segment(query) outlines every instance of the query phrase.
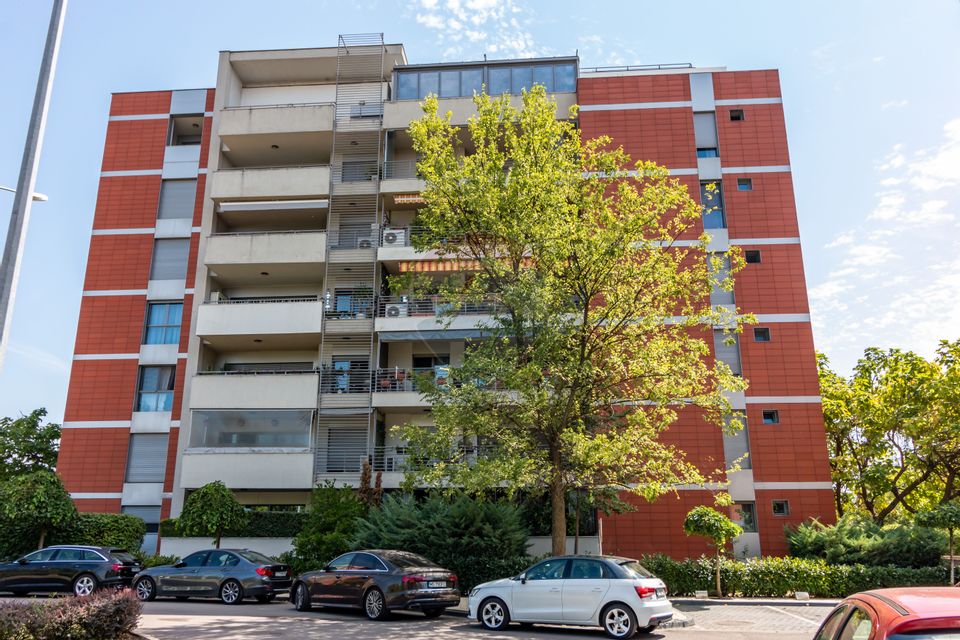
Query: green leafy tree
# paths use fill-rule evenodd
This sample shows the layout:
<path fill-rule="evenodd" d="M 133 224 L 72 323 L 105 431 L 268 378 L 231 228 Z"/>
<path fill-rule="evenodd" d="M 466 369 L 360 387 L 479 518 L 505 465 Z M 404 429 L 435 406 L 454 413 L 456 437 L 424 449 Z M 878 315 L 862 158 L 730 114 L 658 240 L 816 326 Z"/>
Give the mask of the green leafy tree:
<path fill-rule="evenodd" d="M 700 505 L 688 512 L 683 524 L 684 532 L 689 535 L 707 538 L 716 549 L 715 578 L 716 594 L 722 597 L 721 576 L 722 556 L 727 544 L 742 533 L 743 529 L 728 517 L 710 506 Z"/>
<path fill-rule="evenodd" d="M 955 569 L 955 558 L 954 535 L 956 530 L 960 528 L 960 505 L 956 501 L 939 504 L 934 510 L 918 513 L 916 520 L 918 524 L 928 527 L 946 530 L 948 534 L 948 554 L 950 558 L 950 584 L 956 584 Z"/>
<path fill-rule="evenodd" d="M 28 536 L 30 540 L 37 540 L 37 549 L 43 548 L 49 533 L 55 529 L 72 525 L 77 518 L 77 510 L 69 494 L 56 474 L 51 471 L 42 470 L 15 476 L 0 484 L 0 516 L 14 527 L 21 535 Z"/>
<path fill-rule="evenodd" d="M 214 481 L 203 486 L 190 494 L 185 501 L 183 509 L 177 521 L 178 529 L 186 536 L 214 536 L 215 548 L 219 549 L 223 531 L 243 527 L 250 516 L 236 499 L 232 491 L 221 481 Z"/>
<path fill-rule="evenodd" d="M 294 549 L 304 570 L 320 568 L 338 555 L 349 550 L 357 527 L 357 520 L 365 514 L 366 508 L 354 489 L 345 487 L 337 488 L 332 481 L 313 489 L 311 499 L 311 504 L 303 527 L 293 540 Z"/>
<path fill-rule="evenodd" d="M 849 510 L 864 512 L 881 524 L 897 516 L 913 514 L 960 497 L 960 345 L 959 341 L 941 343 L 934 359 L 928 360 L 910 351 L 869 348 L 858 362 L 851 377 L 846 379 L 830 370 L 827 357 L 819 356 L 821 391 L 837 509 L 841 515 Z"/>
<path fill-rule="evenodd" d="M 56 465 L 61 431 L 59 424 L 42 422 L 47 413 L 43 407 L 14 419 L 7 417 L 0 418 L 0 481 L 15 476 L 41 470 L 53 471 Z"/>
<path fill-rule="evenodd" d="M 550 495 L 553 553 L 566 551 L 566 493 L 576 488 L 629 490 L 652 500 L 677 484 L 705 482 L 708 473 L 685 460 L 683 453 L 658 438 L 685 405 L 697 405 L 707 420 L 720 426 L 729 409 L 722 392 L 746 386 L 723 364 L 708 359 L 715 324 L 738 330 L 741 318 L 708 304 L 712 284 L 729 289 L 733 282 L 718 265 L 727 256 L 734 272 L 742 266 L 740 253 L 708 257 L 706 236 L 692 231 L 703 213 L 684 185 L 655 163 L 634 163 L 606 137 L 583 142 L 572 120 L 556 119 L 556 106 L 538 86 L 523 95 L 523 109 L 515 109 L 507 98 L 474 97 L 478 113 L 462 131 L 439 113 L 437 99 L 426 99 L 423 117 L 409 126 L 427 201 L 416 221 L 424 230 L 413 239 L 417 248 L 477 266 L 475 275 L 440 286 L 437 296 L 453 312 L 465 304 L 484 304 L 491 310 L 492 320 L 479 327 L 486 338 L 469 343 L 462 366 L 453 367 L 443 384 L 427 385 L 434 426 L 403 425 L 399 434 L 410 443 L 411 460 L 431 461 L 407 468 L 407 485 L 455 486 L 476 494 L 495 486 Z M 675 240 L 693 239 L 693 247 Z"/>

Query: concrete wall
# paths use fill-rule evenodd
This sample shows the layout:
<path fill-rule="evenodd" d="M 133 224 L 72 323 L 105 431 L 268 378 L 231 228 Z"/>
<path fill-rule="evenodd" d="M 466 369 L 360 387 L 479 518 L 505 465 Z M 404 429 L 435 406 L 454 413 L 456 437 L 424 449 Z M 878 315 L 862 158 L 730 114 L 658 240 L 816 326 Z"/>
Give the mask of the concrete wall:
<path fill-rule="evenodd" d="M 292 538 L 254 538 L 226 537 L 221 539 L 221 548 L 228 549 L 250 549 L 271 557 L 275 557 L 284 552 L 292 550 Z M 159 554 L 164 555 L 172 555 L 181 558 L 193 552 L 213 548 L 213 539 L 191 537 L 181 538 L 167 537 L 161 539 Z"/>
<path fill-rule="evenodd" d="M 213 173 L 211 182 L 210 197 L 214 199 L 281 198 L 311 198 L 328 195 L 329 189 L 329 166 L 319 166 L 235 169 L 220 170 Z"/>
<path fill-rule="evenodd" d="M 229 451 L 219 450 L 215 453 L 200 452 L 188 450 L 183 453 L 181 459 L 181 487 L 186 488 L 197 488 L 216 480 L 223 481 L 230 489 L 310 489 L 313 485 L 313 454 L 304 449 L 290 452 L 260 452 L 251 450 Z"/>
<path fill-rule="evenodd" d="M 313 372 L 279 375 L 252 375 L 237 374 L 225 375 L 197 375 L 193 380 L 191 407 L 203 409 L 303 409 L 316 407 L 319 376 Z"/>

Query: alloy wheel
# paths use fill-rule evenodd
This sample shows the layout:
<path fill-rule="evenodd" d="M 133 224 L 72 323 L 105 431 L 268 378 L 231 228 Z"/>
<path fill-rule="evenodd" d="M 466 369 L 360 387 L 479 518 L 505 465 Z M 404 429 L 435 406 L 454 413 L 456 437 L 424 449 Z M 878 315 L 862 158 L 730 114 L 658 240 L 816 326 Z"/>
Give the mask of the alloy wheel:
<path fill-rule="evenodd" d="M 87 596 L 93 593 L 96 587 L 96 581 L 91 575 L 82 575 L 74 582 L 74 593 L 78 596 Z"/>
<path fill-rule="evenodd" d="M 136 594 L 139 600 L 144 601 L 150 600 L 154 590 L 153 584 L 151 580 L 145 578 L 140 580 L 136 584 Z"/>
<path fill-rule="evenodd" d="M 382 614 L 384 606 L 383 595 L 378 589 L 373 589 L 367 593 L 365 600 L 365 611 L 368 617 L 372 619 L 379 618 Z"/>
<path fill-rule="evenodd" d="M 618 637 L 625 637 L 629 636 L 632 630 L 632 622 L 627 611 L 618 607 L 613 607 L 607 611 L 604 621 L 604 625 L 607 631 L 611 636 Z"/>
<path fill-rule="evenodd" d="M 299 611 L 305 611 L 309 609 L 310 605 L 307 587 L 302 583 L 297 585 L 294 596 L 295 600 L 295 608 Z"/>
<path fill-rule="evenodd" d="M 482 619 L 485 625 L 490 628 L 498 628 L 503 624 L 504 618 L 504 611 L 502 605 L 496 601 L 491 601 L 486 603 L 483 607 L 481 614 Z"/>
<path fill-rule="evenodd" d="M 228 604 L 233 604 L 239 600 L 241 592 L 241 587 L 236 581 L 228 581 L 221 587 L 221 600 Z"/>

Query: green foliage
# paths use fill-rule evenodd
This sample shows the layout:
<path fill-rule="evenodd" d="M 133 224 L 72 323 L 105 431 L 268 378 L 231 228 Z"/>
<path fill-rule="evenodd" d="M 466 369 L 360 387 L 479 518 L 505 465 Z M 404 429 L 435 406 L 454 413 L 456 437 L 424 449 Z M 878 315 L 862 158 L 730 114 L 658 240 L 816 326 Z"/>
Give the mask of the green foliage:
<path fill-rule="evenodd" d="M 653 499 L 674 484 L 705 482 L 705 474 L 659 436 L 675 421 L 679 405 L 701 406 L 705 419 L 719 426 L 730 409 L 723 391 L 745 389 L 745 382 L 708 356 L 712 347 L 701 337 L 719 323 L 738 331 L 745 318 L 709 305 L 711 287 L 732 288 L 732 277 L 720 277 L 719 260 L 730 258 L 732 275 L 744 264 L 738 249 L 708 259 L 706 233 L 690 247 L 673 242 L 698 225 L 703 209 L 667 169 L 648 162 L 634 163 L 607 138 L 583 141 L 572 119 L 557 119 L 557 106 L 539 86 L 522 95 L 522 109 L 513 108 L 509 97 L 475 96 L 477 113 L 463 133 L 441 114 L 435 97 L 424 101 L 424 116 L 409 128 L 426 185 L 417 221 L 424 231 L 413 239 L 418 250 L 433 250 L 446 259 L 468 261 L 479 266 L 472 278 L 447 283 L 438 294 L 444 305 L 455 310 L 465 303 L 497 303 L 493 318 L 482 326 L 487 339 L 470 343 L 461 366 L 450 367 L 451 384 L 427 385 L 434 425 L 406 424 L 399 431 L 413 453 L 409 459 L 432 462 L 407 468 L 407 486 L 459 487 L 478 495 L 497 485 L 511 492 L 547 493 L 551 499 L 554 552 L 563 553 L 566 528 L 565 495 L 572 489 L 620 488 Z M 493 442 L 478 454 L 463 442 Z"/>
<path fill-rule="evenodd" d="M 83 598 L 58 598 L 44 601 L 38 600 L 0 602 L 0 640 L 126 640 L 137 626 L 142 607 L 132 590 L 118 591 L 102 591 Z"/>
<path fill-rule="evenodd" d="M 713 545 L 722 549 L 728 542 L 742 533 L 742 527 L 733 522 L 730 518 L 709 506 L 702 505 L 693 508 L 686 516 L 683 525 L 684 532 L 688 535 L 704 537 L 710 540 Z"/>
<path fill-rule="evenodd" d="M 131 553 L 139 560 L 139 561 L 144 568 L 172 565 L 178 562 L 180 558 L 174 555 L 149 555 L 138 550 Z"/>
<path fill-rule="evenodd" d="M 41 470 L 13 477 L 0 484 L 0 529 L 12 531 L 21 537 L 11 543 L 41 549 L 46 543 L 48 534 L 57 528 L 69 526 L 78 517 L 75 505 L 57 475 L 50 471 Z"/>
<path fill-rule="evenodd" d="M 78 513 L 76 518 L 67 525 L 56 530 L 50 534 L 48 544 L 81 544 L 121 548 L 131 552 L 139 550 L 146 532 L 146 527 L 142 519 L 128 514 L 106 513 Z"/>
<path fill-rule="evenodd" d="M 946 530 L 955 530 L 960 529 L 960 503 L 954 502 L 950 502 L 941 504 L 929 511 L 918 513 L 916 517 L 916 522 L 922 526 Z"/>
<path fill-rule="evenodd" d="M 798 591 L 804 591 L 815 597 L 842 598 L 854 593 L 875 588 L 948 585 L 946 567 L 908 568 L 835 564 L 817 560 L 794 558 L 768 557 L 744 562 L 724 558 L 721 564 L 721 574 L 726 594 L 743 597 L 789 597 Z M 666 583 L 669 593 L 676 596 L 688 596 L 699 590 L 712 589 L 714 559 L 704 557 L 679 561 L 660 555 L 641 558 L 641 563 Z"/>
<path fill-rule="evenodd" d="M 908 522 L 880 526 L 868 517 L 854 514 L 847 514 L 838 520 L 837 524 L 828 526 L 815 521 L 801 524 L 794 529 L 787 528 L 786 534 L 791 555 L 802 558 L 821 559 L 833 564 L 860 564 L 880 566 L 919 567 L 938 566 L 946 547 L 945 536 L 937 531 Z"/>
<path fill-rule="evenodd" d="M 351 541 L 355 535 L 357 519 L 364 515 L 365 509 L 354 490 L 347 488 L 338 488 L 331 482 L 315 488 L 312 493 L 310 506 L 302 529 L 293 540 L 294 549 L 298 560 L 295 564 L 301 571 L 321 568 L 338 555 L 350 549 Z"/>
<path fill-rule="evenodd" d="M 235 498 L 232 491 L 220 480 L 205 485 L 188 496 L 178 521 L 178 529 L 184 534 L 190 536 L 214 536 L 215 547 L 219 548 L 224 531 L 244 526 L 248 520 L 248 514 Z"/>
<path fill-rule="evenodd" d="M 42 470 L 53 471 L 56 464 L 61 430 L 59 424 L 51 423 L 41 424 L 47 413 L 44 407 L 33 411 L 29 414 L 14 419 L 7 417 L 0 418 L 0 482 L 12 477 Z"/>
<path fill-rule="evenodd" d="M 450 499 L 435 494 L 419 502 L 412 496 L 389 495 L 385 498 L 379 508 L 372 509 L 366 517 L 358 520 L 353 546 L 357 548 L 399 549 L 420 554 L 459 575 L 461 590 L 470 589 L 475 583 L 519 573 L 530 562 L 526 551 L 528 532 L 523 523 L 520 508 L 508 502 L 479 500 L 463 495 Z"/>
<path fill-rule="evenodd" d="M 846 379 L 831 370 L 827 358 L 821 354 L 818 358 L 820 381 L 837 513 L 864 512 L 881 524 L 897 517 L 905 517 L 960 497 L 960 339 L 953 342 L 942 341 L 932 361 L 910 351 L 868 348 L 857 364 L 851 377 Z"/>
<path fill-rule="evenodd" d="M 227 528 L 223 532 L 223 537 L 294 537 L 303 529 L 308 518 L 308 513 L 286 511 L 249 511 L 248 520 L 240 526 Z M 160 522 L 160 536 L 165 537 L 184 537 L 184 533 L 178 528 L 178 518 L 170 518 Z"/>

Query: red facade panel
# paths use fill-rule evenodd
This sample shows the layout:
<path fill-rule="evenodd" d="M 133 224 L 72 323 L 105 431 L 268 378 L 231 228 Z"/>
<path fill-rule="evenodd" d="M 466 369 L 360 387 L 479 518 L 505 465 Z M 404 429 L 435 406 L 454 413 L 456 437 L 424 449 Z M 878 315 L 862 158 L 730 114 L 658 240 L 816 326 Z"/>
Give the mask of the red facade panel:
<path fill-rule="evenodd" d="M 139 352 L 143 330 L 146 305 L 146 296 L 84 296 L 81 301 L 80 313 L 75 350 L 75 354 L 127 354 Z"/>
<path fill-rule="evenodd" d="M 724 186 L 723 193 L 730 238 L 799 238 L 799 229 L 791 174 L 787 172 L 771 172 L 769 173 L 736 173 L 724 174 Z M 752 182 L 752 191 L 740 191 L 737 187 L 737 178 L 750 178 Z"/>
<path fill-rule="evenodd" d="M 86 276 L 84 286 L 84 291 L 115 290 L 142 290 L 146 288 L 149 280 L 154 240 L 154 234 L 144 234 L 126 235 L 101 235 L 91 237 Z"/>
<path fill-rule="evenodd" d="M 102 171 L 162 170 L 169 122 L 167 119 L 147 119 L 145 120 L 132 120 L 112 121 L 108 124 L 106 141 L 103 156 Z"/>
<path fill-rule="evenodd" d="M 637 75 L 597 78 L 583 77 L 578 80 L 578 102 L 582 105 L 652 102 L 685 102 L 691 99 L 689 79 L 686 74 L 668 74 L 664 75 Z"/>
<path fill-rule="evenodd" d="M 118 360 L 75 360 L 73 363 L 64 417 L 65 421 L 107 421 L 130 420 L 135 402 L 138 368 L 138 360 L 134 358 Z"/>
<path fill-rule="evenodd" d="M 747 413 L 751 458 L 755 482 L 829 482 L 831 478 L 821 408 L 817 403 L 784 403 L 772 402 L 761 404 L 747 404 Z M 762 411 L 771 409 L 778 410 L 780 423 L 776 424 L 763 424 Z"/>
<path fill-rule="evenodd" d="M 713 494 L 704 490 L 683 490 L 663 495 L 651 504 L 643 498 L 629 493 L 621 493 L 620 497 L 634 507 L 634 511 L 602 517 L 602 531 L 603 553 L 636 558 L 644 555 L 664 553 L 677 558 L 696 557 L 713 552 L 704 538 L 686 536 L 683 532 L 683 522 L 686 515 L 693 507 L 704 504 L 713 504 Z"/>
<path fill-rule="evenodd" d="M 110 111 L 110 116 L 167 114 L 170 110 L 172 91 L 153 91 L 147 92 L 114 93 L 112 97 Z"/>
<path fill-rule="evenodd" d="M 807 322 L 785 323 L 762 323 L 746 326 L 740 339 L 740 348 L 744 377 L 749 381 L 748 396 L 819 396 L 819 389 L 811 324 Z M 770 342 L 758 342 L 755 333 L 756 328 L 769 329 Z"/>
<path fill-rule="evenodd" d="M 785 314 L 808 313 L 809 308 L 803 268 L 801 248 L 799 244 L 779 244 L 777 245 L 741 245 L 743 251 L 759 251 L 761 262 L 747 264 L 735 277 L 734 293 L 736 302 L 739 308 L 758 314 Z"/>
<path fill-rule="evenodd" d="M 781 96 L 781 91 L 778 70 L 766 70 L 718 72 L 713 73 L 714 91 L 715 100 L 730 100 L 756 98 L 777 98 Z"/>
<path fill-rule="evenodd" d="M 67 490 L 73 493 L 118 493 L 122 490 L 126 469 L 126 462 L 129 445 L 129 428 L 67 428 L 62 431 L 61 447 L 57 465 L 57 472 L 61 477 Z"/>
<path fill-rule="evenodd" d="M 588 139 L 605 135 L 611 137 L 615 146 L 622 146 L 634 161 L 653 161 L 671 168 L 692 168 L 697 166 L 692 113 L 689 108 L 660 108 L 586 112 L 581 114 L 581 130 L 584 137 Z"/>
<path fill-rule="evenodd" d="M 161 178 L 158 174 L 146 176 L 110 176 L 101 178 L 94 217 L 93 228 L 96 230 L 111 229 L 154 228 L 156 220 L 161 183 Z"/>
<path fill-rule="evenodd" d="M 716 106 L 716 115 L 720 157 L 724 167 L 743 167 L 781 165 L 789 165 L 789 157 L 783 108 L 783 104 L 759 104 L 757 105 Z M 741 109 L 745 115 L 743 120 L 733 121 L 730 117 L 730 109 Z"/>
<path fill-rule="evenodd" d="M 832 491 L 828 489 L 821 490 L 757 490 L 756 495 L 757 522 L 761 548 L 764 555 L 788 555 L 789 550 L 784 532 L 784 526 L 795 527 L 799 524 L 812 518 L 816 518 L 824 524 L 833 524 L 836 520 Z M 788 500 L 790 512 L 788 516 L 773 516 L 773 500 Z"/>

